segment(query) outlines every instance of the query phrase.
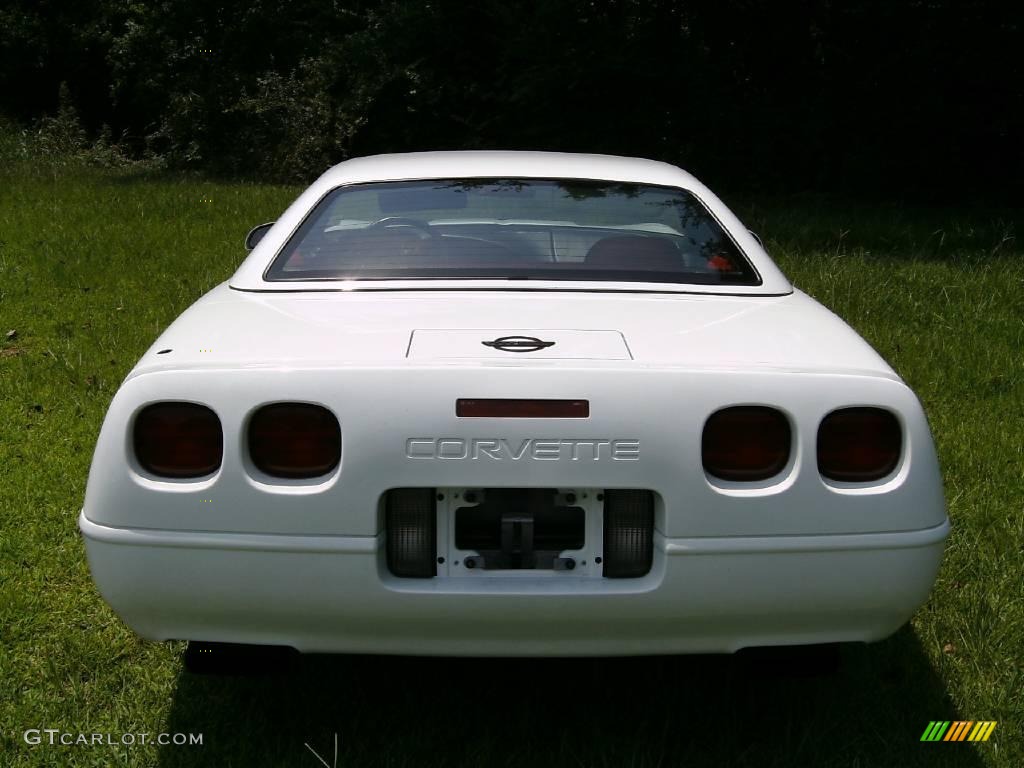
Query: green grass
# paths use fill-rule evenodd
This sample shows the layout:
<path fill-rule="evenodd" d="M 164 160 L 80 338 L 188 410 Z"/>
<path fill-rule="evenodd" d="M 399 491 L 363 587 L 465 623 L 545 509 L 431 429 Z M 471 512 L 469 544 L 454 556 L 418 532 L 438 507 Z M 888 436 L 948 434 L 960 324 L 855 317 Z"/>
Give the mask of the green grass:
<path fill-rule="evenodd" d="M 764 674 L 735 657 L 516 661 L 306 658 L 290 676 L 246 679 L 197 678 L 181 672 L 181 644 L 154 645 L 137 639 L 104 604 L 92 586 L 76 524 L 94 442 L 107 405 L 123 376 L 162 329 L 202 293 L 227 277 L 242 257 L 241 240 L 250 224 L 275 218 L 298 190 L 107 170 L 31 170 L 15 163 L 0 173 L 0 766 L 128 765 L 195 766 L 317 766 L 306 741 L 332 764 L 332 734 L 339 734 L 340 766 L 984 766 L 1011 768 L 1024 764 L 1024 509 L 1024 253 L 1011 216 L 845 205 L 810 199 L 739 206 L 793 280 L 851 322 L 905 377 L 925 403 L 937 440 L 954 530 L 935 591 L 910 625 L 885 643 L 845 649 L 842 670 L 823 679 Z M 28 746 L 21 736 L 29 728 L 56 728 L 68 733 L 202 732 L 202 747 Z M 985 744 L 921 744 L 917 739 L 933 719 L 994 719 L 1000 724 Z"/>

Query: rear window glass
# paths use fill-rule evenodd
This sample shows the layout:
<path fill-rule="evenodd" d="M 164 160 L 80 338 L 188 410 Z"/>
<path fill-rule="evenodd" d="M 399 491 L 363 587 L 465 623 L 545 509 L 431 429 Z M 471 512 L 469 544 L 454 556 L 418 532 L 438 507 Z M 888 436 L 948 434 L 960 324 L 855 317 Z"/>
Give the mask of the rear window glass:
<path fill-rule="evenodd" d="M 761 283 L 755 271 L 707 209 L 689 192 L 676 188 L 596 181 L 517 179 L 447 179 L 351 185 L 337 188 L 324 197 L 290 239 L 265 274 L 269 281 L 480 278 L 487 279 L 592 280 L 752 285 Z"/>

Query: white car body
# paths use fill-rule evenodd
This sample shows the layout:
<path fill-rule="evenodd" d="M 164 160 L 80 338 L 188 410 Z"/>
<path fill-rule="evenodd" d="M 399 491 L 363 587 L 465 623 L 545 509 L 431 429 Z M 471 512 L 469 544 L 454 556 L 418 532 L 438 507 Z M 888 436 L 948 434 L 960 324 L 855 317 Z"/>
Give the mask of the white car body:
<path fill-rule="evenodd" d="M 333 167 L 294 202 L 228 282 L 212 290 L 173 323 L 131 371 L 110 405 L 97 445 L 80 522 L 95 583 L 108 603 L 144 638 L 289 646 L 301 651 L 447 655 L 612 655 L 734 651 L 743 647 L 879 640 L 897 630 L 928 597 L 949 530 L 936 455 L 922 406 L 900 377 L 842 320 L 790 285 L 754 238 L 721 202 L 690 175 L 660 162 L 600 156 L 493 152 L 440 152 L 358 159 Z M 760 286 L 728 286 L 593 281 L 409 280 L 272 283 L 264 279 L 269 264 L 320 198 L 341 185 L 392 180 L 506 176 L 624 181 L 684 188 L 702 201 L 758 271 Z M 578 497 L 588 519 L 574 570 L 470 570 L 450 531 L 455 494 L 481 488 L 549 488 Z M 320 404 L 336 415 L 342 433 L 341 461 L 327 476 L 311 480 L 270 479 L 253 466 L 243 435 L 255 408 L 280 401 Z M 158 480 L 140 469 L 129 438 L 134 417 L 148 403 L 178 400 L 206 404 L 223 424 L 223 460 L 215 474 L 196 480 Z M 702 467 L 701 434 L 710 413 L 739 404 L 762 404 L 783 412 L 792 426 L 793 449 L 784 470 L 766 481 L 738 482 L 711 478 Z M 829 412 L 858 405 L 891 410 L 904 432 L 898 467 L 878 483 L 843 483 L 821 477 L 814 452 L 818 426 Z M 394 488 L 431 488 L 437 493 L 437 574 L 421 580 L 396 577 L 385 564 L 383 498 Z M 622 488 L 651 490 L 654 498 L 653 563 L 639 578 L 602 578 L 600 493 Z M 590 418 L 457 418 L 453 402 L 462 398 L 587 399 Z M 556 345 L 527 355 L 481 346 L 481 340 L 518 335 L 554 340 Z"/>

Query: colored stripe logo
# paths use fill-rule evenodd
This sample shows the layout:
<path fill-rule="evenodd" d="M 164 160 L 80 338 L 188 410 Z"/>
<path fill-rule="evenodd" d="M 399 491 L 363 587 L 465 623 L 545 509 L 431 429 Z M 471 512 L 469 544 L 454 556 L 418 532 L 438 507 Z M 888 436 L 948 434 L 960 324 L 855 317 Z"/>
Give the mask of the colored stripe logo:
<path fill-rule="evenodd" d="M 997 721 L 930 721 L 921 737 L 920 741 L 987 741 L 997 725 Z"/>

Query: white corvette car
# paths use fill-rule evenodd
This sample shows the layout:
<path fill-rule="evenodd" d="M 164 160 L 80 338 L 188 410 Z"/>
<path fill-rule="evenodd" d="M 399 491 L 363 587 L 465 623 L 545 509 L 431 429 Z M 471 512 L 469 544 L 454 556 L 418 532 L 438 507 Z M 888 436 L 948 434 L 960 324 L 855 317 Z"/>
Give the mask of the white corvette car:
<path fill-rule="evenodd" d="M 359 158 L 328 170 L 274 222 L 249 233 L 250 255 L 231 278 L 199 300 L 167 329 L 129 374 L 111 404 L 98 440 L 80 522 L 95 583 L 114 610 L 144 638 L 291 648 L 299 651 L 450 655 L 598 655 L 730 652 L 747 647 L 879 640 L 899 629 L 930 593 L 949 529 L 934 446 L 921 404 L 892 368 L 840 319 L 792 286 L 741 222 L 693 176 L 663 163 L 619 157 L 523 152 L 440 152 Z"/>

